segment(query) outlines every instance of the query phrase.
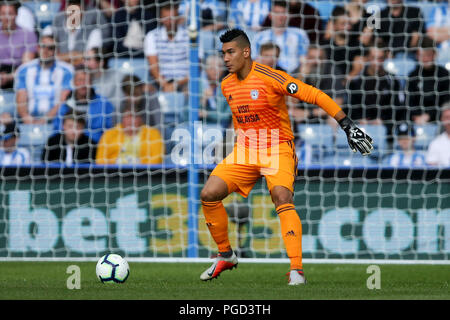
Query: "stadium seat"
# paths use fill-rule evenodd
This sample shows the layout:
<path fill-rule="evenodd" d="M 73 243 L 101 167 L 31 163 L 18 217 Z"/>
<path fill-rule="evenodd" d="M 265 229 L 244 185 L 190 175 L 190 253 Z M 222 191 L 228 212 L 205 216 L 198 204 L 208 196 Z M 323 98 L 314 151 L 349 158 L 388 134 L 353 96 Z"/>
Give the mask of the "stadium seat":
<path fill-rule="evenodd" d="M 51 125 L 20 124 L 19 126 L 20 132 L 20 138 L 17 146 L 28 148 L 30 150 L 32 161 L 36 162 L 40 162 L 43 149 L 47 141 L 49 136 L 53 133 L 53 129 Z"/>
<path fill-rule="evenodd" d="M 309 4 L 319 11 L 320 17 L 323 21 L 328 21 L 335 6 L 338 5 L 345 5 L 338 2 L 325 0 L 326 1 L 309 1 L 308 4 Z"/>
<path fill-rule="evenodd" d="M 418 63 L 414 60 L 408 57 L 402 55 L 400 56 L 396 56 L 395 58 L 391 59 L 386 59 L 384 63 L 384 68 L 389 72 L 395 75 L 401 79 L 405 79 L 415 68 L 417 64 Z"/>
<path fill-rule="evenodd" d="M 163 118 L 163 137 L 166 144 L 166 154 L 169 154 L 174 145 L 174 144 L 171 140 L 172 134 L 175 129 L 181 127 L 184 122 L 188 120 L 187 107 L 186 103 L 187 103 L 185 94 L 180 92 L 160 92 L 158 95 L 158 99 L 160 106 L 161 113 Z"/>
<path fill-rule="evenodd" d="M 42 29 L 49 25 L 51 25 L 56 14 L 58 13 L 61 6 L 61 2 L 59 1 L 52 2 L 46 1 L 25 1 L 21 3 L 30 9 L 34 14 L 36 18 L 37 22 L 37 26 Z"/>
<path fill-rule="evenodd" d="M 445 68 L 449 71 L 450 71 L 450 49 L 448 48 L 439 48 L 438 51 L 437 63 Z"/>
<path fill-rule="evenodd" d="M 149 71 L 149 67 L 147 59 L 143 58 L 111 58 L 108 63 L 108 67 L 112 69 L 118 70 L 124 74 L 132 74 L 137 76 L 145 82 L 149 82 L 150 78 Z"/>
<path fill-rule="evenodd" d="M 363 167 L 378 166 L 377 161 L 376 161 L 369 157 L 365 156 L 363 156 L 359 153 L 353 153 L 349 148 L 348 151 L 346 155 L 342 153 L 342 154 L 335 155 L 333 164 L 334 166 L 345 167 Z"/>
<path fill-rule="evenodd" d="M 408 2 L 407 5 L 416 7 L 420 8 L 426 24 L 433 18 L 431 15 L 432 12 L 435 7 L 437 6 L 436 3 L 430 2 Z"/>
<path fill-rule="evenodd" d="M 175 119 L 180 120 L 187 120 L 186 109 L 186 103 L 187 103 L 185 94 L 180 92 L 160 92 L 158 95 L 158 99 L 160 104 L 161 110 L 164 116 L 164 122 L 166 123 L 175 121 Z"/>
<path fill-rule="evenodd" d="M 10 113 L 13 118 L 16 112 L 15 103 L 15 94 L 13 91 L 9 91 L 3 90 L 4 91 L 0 91 L 0 114 L 4 113 L 5 112 Z"/>
<path fill-rule="evenodd" d="M 316 165 L 322 165 L 327 161 L 328 157 L 333 156 L 333 145 L 334 133 L 333 128 L 326 124 L 299 124 L 297 127 L 300 137 L 303 143 L 308 150 L 310 150 L 311 155 L 310 160 L 310 164 Z"/>

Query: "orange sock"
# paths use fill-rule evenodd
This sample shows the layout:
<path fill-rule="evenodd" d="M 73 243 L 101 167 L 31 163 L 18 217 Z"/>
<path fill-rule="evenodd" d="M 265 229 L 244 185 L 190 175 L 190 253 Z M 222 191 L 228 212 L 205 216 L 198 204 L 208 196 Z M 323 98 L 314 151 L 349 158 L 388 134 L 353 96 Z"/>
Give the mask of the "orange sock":
<path fill-rule="evenodd" d="M 301 221 L 297 213 L 293 204 L 283 204 L 276 208 L 276 211 L 280 219 L 281 229 L 282 235 L 288 256 L 290 260 L 290 266 L 291 270 L 295 269 L 298 270 L 302 270 L 302 228 Z"/>
<path fill-rule="evenodd" d="M 218 247 L 218 252 L 227 252 L 231 250 L 231 247 L 228 236 L 228 216 L 222 202 L 223 201 L 209 202 L 202 201 L 202 205 L 203 211 L 205 217 L 206 223 L 212 236 Z"/>

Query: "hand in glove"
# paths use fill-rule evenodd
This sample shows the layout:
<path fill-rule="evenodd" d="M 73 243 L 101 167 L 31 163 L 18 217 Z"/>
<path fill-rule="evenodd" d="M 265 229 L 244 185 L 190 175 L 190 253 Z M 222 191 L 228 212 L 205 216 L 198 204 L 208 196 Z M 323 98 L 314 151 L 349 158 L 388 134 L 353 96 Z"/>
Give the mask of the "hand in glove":
<path fill-rule="evenodd" d="M 347 117 L 338 122 L 347 135 L 348 143 L 353 152 L 359 151 L 362 155 L 366 155 L 370 154 L 373 149 L 373 139 L 358 127 L 354 123 L 354 122 Z"/>

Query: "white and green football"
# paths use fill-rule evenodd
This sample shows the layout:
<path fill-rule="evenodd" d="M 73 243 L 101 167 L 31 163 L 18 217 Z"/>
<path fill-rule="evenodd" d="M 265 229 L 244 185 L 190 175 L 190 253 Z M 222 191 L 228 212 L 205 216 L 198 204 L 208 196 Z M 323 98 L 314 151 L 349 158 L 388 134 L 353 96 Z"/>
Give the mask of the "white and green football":
<path fill-rule="evenodd" d="M 96 272 L 97 276 L 102 283 L 124 283 L 129 276 L 130 272 L 129 266 L 127 261 L 118 254 L 106 254 L 98 260 L 96 267 Z"/>

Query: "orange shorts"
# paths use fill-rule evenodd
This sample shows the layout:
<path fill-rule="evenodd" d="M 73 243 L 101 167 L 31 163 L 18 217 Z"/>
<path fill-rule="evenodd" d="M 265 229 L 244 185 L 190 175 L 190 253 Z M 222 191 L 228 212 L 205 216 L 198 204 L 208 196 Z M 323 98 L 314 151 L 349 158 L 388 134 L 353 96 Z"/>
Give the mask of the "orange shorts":
<path fill-rule="evenodd" d="M 295 148 L 292 141 L 288 141 L 266 149 L 250 149 L 236 144 L 232 152 L 216 166 L 211 175 L 217 176 L 227 183 L 229 193 L 237 192 L 246 198 L 259 178 L 265 176 L 267 184 L 270 193 L 275 186 L 284 186 L 293 192 L 295 179 L 297 172 L 298 159 L 295 152 Z"/>

